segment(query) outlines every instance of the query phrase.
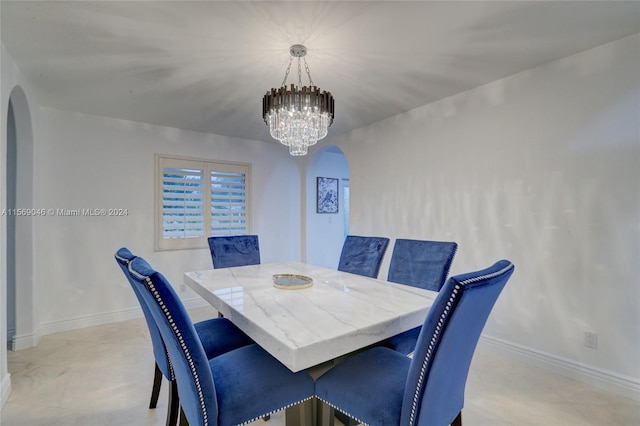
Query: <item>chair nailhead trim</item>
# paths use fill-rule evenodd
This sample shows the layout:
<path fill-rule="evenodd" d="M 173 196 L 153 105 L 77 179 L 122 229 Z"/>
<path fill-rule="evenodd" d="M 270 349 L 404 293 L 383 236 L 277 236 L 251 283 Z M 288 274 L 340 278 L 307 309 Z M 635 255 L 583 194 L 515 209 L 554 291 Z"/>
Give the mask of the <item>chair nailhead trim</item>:
<path fill-rule="evenodd" d="M 452 256 L 450 265 L 451 264 L 452 264 L 455 259 L 455 257 L 457 253 L 458 248 L 456 244 L 456 248 L 455 246 L 453 254 Z M 449 272 L 451 271 L 447 271 L 447 275 L 445 277 L 445 283 L 446 281 L 446 280 L 449 276 Z"/>
<path fill-rule="evenodd" d="M 336 409 L 342 412 L 355 420 L 363 426 L 369 426 L 368 424 L 360 419 L 349 413 L 344 411 L 343 409 L 317 396 L 316 397 L 316 398 L 335 409 Z"/>
<path fill-rule="evenodd" d="M 419 395 L 428 366 L 431 360 L 432 354 L 446 320 L 462 286 L 485 279 L 490 279 L 500 275 L 506 272 L 514 266 L 510 263 L 509 265 L 502 269 L 491 274 L 470 278 L 461 282 L 455 286 L 449 298 L 444 311 L 441 315 L 428 347 L 421 369 L 417 385 L 415 390 L 409 422 L 409 426 L 414 425 Z"/>
<path fill-rule="evenodd" d="M 169 368 L 169 376 L 170 374 L 169 380 L 171 381 L 175 380 L 175 376 L 173 368 L 167 349 L 165 345 L 163 343 L 163 347 L 167 361 Z M 130 260 L 122 257 L 120 256 L 116 253 L 115 255 L 116 259 L 120 260 L 128 266 L 130 262 Z"/>
<path fill-rule="evenodd" d="M 242 426 L 263 418 L 264 417 L 294 406 L 309 400 L 313 398 L 313 396 L 312 396 L 305 398 L 297 402 L 292 403 L 278 409 L 260 415 L 250 420 L 248 420 L 242 423 L 238 424 L 238 426 Z"/>
<path fill-rule="evenodd" d="M 508 263 L 510 264 L 506 266 L 502 269 L 491 274 L 470 278 L 462 282 L 461 283 L 461 284 L 466 285 L 466 284 L 486 279 L 490 279 L 500 275 L 504 273 L 513 268 L 513 263 Z"/>
<path fill-rule="evenodd" d="M 183 338 L 165 304 L 160 296 L 151 279 L 147 276 L 140 275 L 135 271 L 131 272 L 141 279 L 144 279 L 151 293 L 167 319 L 178 340 L 188 362 L 192 375 L 194 379 L 203 416 L 203 426 L 208 426 L 208 416 L 204 396 L 198 375 L 194 365 L 193 360 Z"/>
<path fill-rule="evenodd" d="M 164 349 L 167 360 L 169 367 L 170 373 L 170 377 L 171 381 L 175 380 L 176 379 L 172 363 L 167 349 L 165 345 Z"/>
<path fill-rule="evenodd" d="M 452 303 L 457 297 L 461 286 L 459 284 L 454 287 L 447 303 L 444 311 L 441 315 L 435 330 L 432 336 L 424 359 L 421 368 L 420 374 L 414 394 L 409 422 L 409 426 L 413 425 L 416 419 L 415 417 L 421 388 L 428 366 L 430 362 L 435 345 L 438 339 L 443 325 L 451 309 Z"/>

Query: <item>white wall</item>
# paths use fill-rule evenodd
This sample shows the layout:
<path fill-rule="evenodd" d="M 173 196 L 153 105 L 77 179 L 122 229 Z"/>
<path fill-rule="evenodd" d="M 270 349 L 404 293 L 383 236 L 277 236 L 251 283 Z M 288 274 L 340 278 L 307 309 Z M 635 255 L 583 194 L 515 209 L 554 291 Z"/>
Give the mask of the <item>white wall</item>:
<path fill-rule="evenodd" d="M 587 380 L 601 378 L 614 381 L 619 390 L 640 396 L 640 266 L 639 230 L 640 206 L 640 35 L 635 35 L 471 90 L 330 140 L 341 148 L 347 156 L 351 174 L 351 233 L 457 241 L 460 248 L 452 266 L 452 274 L 483 268 L 503 257 L 514 261 L 517 269 L 495 308 L 485 330 L 494 342 L 581 374 Z M 583 347 L 583 331 L 598 332 L 598 350 Z M 386 256 L 380 276 L 386 276 L 390 255 Z"/>
<path fill-rule="evenodd" d="M 345 222 L 343 213 L 345 206 L 340 186 L 339 191 L 339 210 L 338 214 L 317 213 L 316 198 L 317 198 L 316 177 L 323 177 L 337 178 L 341 181 L 349 178 L 349 168 L 345 157 L 342 153 L 329 151 L 325 149 L 314 152 L 315 157 L 310 163 L 306 182 L 307 188 L 306 194 L 308 194 L 306 202 L 307 262 L 317 265 L 335 269 L 338 265 L 340 255 L 345 237 Z"/>
<path fill-rule="evenodd" d="M 154 153 L 160 153 L 252 163 L 252 192 L 253 232 L 259 234 L 262 262 L 300 259 L 300 188 L 298 163 L 277 143 L 243 140 L 45 108 L 40 108 L 42 137 L 35 147 L 35 206 L 47 209 L 120 208 L 129 210 L 127 217 L 79 217 L 45 216 L 36 221 L 37 244 L 35 250 L 37 288 L 43 302 L 39 308 L 43 334 L 94 322 L 102 316 L 106 320 L 116 319 L 119 312 L 137 308 L 137 303 L 113 258 L 114 253 L 120 246 L 128 246 L 133 252 L 146 258 L 176 286 L 181 284 L 183 271 L 211 268 L 209 249 L 177 251 L 154 252 Z M 188 289 L 182 298 L 196 297 Z"/>

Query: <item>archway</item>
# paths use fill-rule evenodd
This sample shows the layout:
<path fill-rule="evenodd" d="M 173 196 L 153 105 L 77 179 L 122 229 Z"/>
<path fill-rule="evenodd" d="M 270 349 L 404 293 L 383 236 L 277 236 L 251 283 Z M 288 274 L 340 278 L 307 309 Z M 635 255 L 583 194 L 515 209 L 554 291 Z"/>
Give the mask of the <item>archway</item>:
<path fill-rule="evenodd" d="M 6 214 L 6 275 L 7 297 L 6 322 L 7 328 L 6 332 L 7 341 L 11 346 L 16 333 L 16 283 L 15 268 L 16 262 L 15 239 L 15 226 L 16 216 L 12 214 Z M 6 173 L 5 180 L 6 208 L 8 212 L 15 211 L 16 209 L 17 149 L 16 128 L 13 108 L 11 100 L 9 100 L 6 124 L 7 128 L 6 147 Z"/>
<path fill-rule="evenodd" d="M 31 347 L 37 344 L 38 337 L 35 318 L 33 280 L 33 215 L 15 215 L 7 221 L 6 240 L 7 264 L 6 272 L 7 320 L 11 314 L 12 327 L 9 345 L 10 349 L 15 350 Z M 33 207 L 33 135 L 30 109 L 25 93 L 21 87 L 17 86 L 11 92 L 7 117 L 7 153 L 6 197 L 7 208 L 11 205 L 15 208 L 28 209 Z"/>
<path fill-rule="evenodd" d="M 347 159 L 341 149 L 334 145 L 326 145 L 314 152 L 313 157 L 309 160 L 306 177 L 306 262 L 330 268 L 337 268 L 340 254 L 345 237 L 349 231 L 349 168 Z M 317 177 L 333 178 L 338 180 L 338 211 L 334 213 L 318 213 L 317 208 Z"/>

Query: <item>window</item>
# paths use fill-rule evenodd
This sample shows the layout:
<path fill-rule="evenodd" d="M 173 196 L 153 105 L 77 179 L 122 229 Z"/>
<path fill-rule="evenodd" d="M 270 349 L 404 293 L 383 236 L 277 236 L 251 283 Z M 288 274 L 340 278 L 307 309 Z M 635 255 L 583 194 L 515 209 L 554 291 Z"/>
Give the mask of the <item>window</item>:
<path fill-rule="evenodd" d="M 186 158 L 156 155 L 156 249 L 161 250 L 203 248 L 207 248 L 207 237 L 214 235 L 232 235 L 249 233 L 250 217 L 250 164 Z"/>

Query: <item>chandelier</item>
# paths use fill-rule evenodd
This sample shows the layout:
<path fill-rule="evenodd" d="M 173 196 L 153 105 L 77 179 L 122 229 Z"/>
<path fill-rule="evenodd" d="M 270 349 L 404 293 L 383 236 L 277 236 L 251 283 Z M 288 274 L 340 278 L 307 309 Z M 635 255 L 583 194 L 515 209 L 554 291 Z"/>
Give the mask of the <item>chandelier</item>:
<path fill-rule="evenodd" d="M 269 127 L 271 136 L 287 146 L 291 155 L 296 156 L 306 155 L 309 147 L 327 135 L 328 127 L 332 124 L 334 116 L 334 99 L 330 92 L 322 91 L 313 83 L 305 57 L 307 50 L 305 46 L 297 44 L 290 47 L 290 60 L 280 89 L 273 88 L 263 97 L 263 117 L 265 122 Z M 286 88 L 286 83 L 294 57 L 298 60 L 298 85 L 291 84 L 290 88 Z M 304 63 L 305 70 L 309 79 L 309 86 L 302 86 L 302 77 L 301 58 Z"/>

